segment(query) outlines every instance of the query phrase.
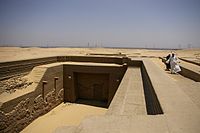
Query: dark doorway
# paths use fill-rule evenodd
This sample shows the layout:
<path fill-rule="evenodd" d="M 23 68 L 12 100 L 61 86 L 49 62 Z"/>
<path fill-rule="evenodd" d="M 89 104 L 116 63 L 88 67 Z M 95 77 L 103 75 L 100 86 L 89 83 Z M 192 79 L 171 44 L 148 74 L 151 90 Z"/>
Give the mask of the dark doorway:
<path fill-rule="evenodd" d="M 103 84 L 93 84 L 93 85 L 94 99 L 97 100 L 103 100 L 104 99 L 103 94 Z"/>
<path fill-rule="evenodd" d="M 77 103 L 81 103 L 91 105 L 103 107 L 105 107 L 107 106 L 108 96 L 109 76 L 109 74 L 90 73 L 89 73 L 75 73 L 76 77 L 75 82 L 76 97 L 76 101 Z"/>

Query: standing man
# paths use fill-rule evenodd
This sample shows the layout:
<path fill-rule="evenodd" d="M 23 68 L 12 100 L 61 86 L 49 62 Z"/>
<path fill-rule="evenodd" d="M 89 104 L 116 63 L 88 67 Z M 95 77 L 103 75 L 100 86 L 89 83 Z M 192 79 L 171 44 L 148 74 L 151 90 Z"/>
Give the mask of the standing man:
<path fill-rule="evenodd" d="M 174 74 L 175 74 L 181 71 L 181 69 L 178 63 L 180 63 L 180 62 L 176 56 L 175 53 L 172 53 L 172 58 L 171 56 L 170 61 L 171 73 Z"/>

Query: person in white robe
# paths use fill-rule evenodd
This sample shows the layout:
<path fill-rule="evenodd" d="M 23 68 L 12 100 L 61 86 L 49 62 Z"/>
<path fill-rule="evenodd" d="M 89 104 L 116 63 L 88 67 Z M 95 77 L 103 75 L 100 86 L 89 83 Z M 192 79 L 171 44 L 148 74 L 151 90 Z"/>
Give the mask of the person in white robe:
<path fill-rule="evenodd" d="M 178 63 L 180 63 L 180 62 L 174 53 L 172 53 L 172 55 L 170 59 L 170 63 L 171 71 L 172 75 L 174 72 L 175 74 L 181 71 L 181 69 Z"/>

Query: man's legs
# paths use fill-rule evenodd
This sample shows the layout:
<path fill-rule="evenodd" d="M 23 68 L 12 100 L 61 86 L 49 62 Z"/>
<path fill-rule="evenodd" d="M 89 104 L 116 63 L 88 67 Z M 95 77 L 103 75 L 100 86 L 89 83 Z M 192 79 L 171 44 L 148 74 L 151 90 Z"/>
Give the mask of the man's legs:
<path fill-rule="evenodd" d="M 170 67 L 170 64 L 169 63 L 165 63 L 166 67 L 166 71 L 169 71 Z"/>

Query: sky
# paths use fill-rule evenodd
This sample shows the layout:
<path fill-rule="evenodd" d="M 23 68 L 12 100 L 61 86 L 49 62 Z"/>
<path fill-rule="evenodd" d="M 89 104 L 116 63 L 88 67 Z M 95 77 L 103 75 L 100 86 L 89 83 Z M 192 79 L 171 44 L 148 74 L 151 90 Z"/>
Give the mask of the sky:
<path fill-rule="evenodd" d="M 91 47 L 112 47 L 155 48 L 175 48 L 200 47 L 200 0 L 0 0 L 0 46 L 33 46 L 54 47 L 58 46 L 73 47 L 87 47 L 88 45 Z"/>

